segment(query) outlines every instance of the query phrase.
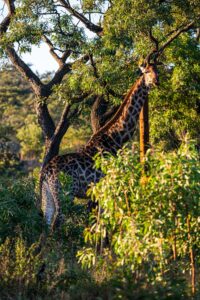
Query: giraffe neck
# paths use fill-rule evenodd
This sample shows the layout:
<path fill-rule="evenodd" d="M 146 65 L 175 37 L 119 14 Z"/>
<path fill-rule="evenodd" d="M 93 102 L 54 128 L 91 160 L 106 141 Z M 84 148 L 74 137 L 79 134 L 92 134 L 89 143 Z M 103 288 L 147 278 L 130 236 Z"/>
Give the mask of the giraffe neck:
<path fill-rule="evenodd" d="M 136 82 L 132 87 L 118 110 L 111 120 L 104 126 L 95 134 L 94 134 L 86 145 L 85 149 L 90 155 L 94 154 L 99 151 L 107 151 L 112 153 L 116 153 L 116 151 L 122 147 L 124 143 L 131 139 L 136 128 L 140 112 L 145 101 L 147 99 L 149 88 L 145 83 L 144 77 L 142 75 Z"/>

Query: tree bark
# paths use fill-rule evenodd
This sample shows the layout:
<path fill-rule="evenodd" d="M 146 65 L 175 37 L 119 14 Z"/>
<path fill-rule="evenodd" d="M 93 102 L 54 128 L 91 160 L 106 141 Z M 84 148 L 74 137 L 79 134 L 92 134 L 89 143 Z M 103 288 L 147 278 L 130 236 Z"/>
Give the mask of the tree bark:
<path fill-rule="evenodd" d="M 91 114 L 91 124 L 93 132 L 94 133 L 95 133 L 103 126 L 113 117 L 117 110 L 118 110 L 119 106 L 115 106 L 110 108 L 110 110 L 108 107 L 109 103 L 105 100 L 104 96 L 97 96 L 97 97 L 92 107 Z"/>

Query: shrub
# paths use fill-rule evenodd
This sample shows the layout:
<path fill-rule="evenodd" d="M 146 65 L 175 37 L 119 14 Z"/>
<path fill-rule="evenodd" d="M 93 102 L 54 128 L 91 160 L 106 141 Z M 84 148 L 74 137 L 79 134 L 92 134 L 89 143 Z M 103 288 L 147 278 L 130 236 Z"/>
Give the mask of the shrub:
<path fill-rule="evenodd" d="M 200 166 L 199 157 L 193 146 L 186 143 L 176 152 L 166 154 L 148 153 L 146 161 L 147 172 L 144 176 L 143 167 L 139 162 L 139 157 L 137 153 L 132 154 L 130 150 L 120 151 L 116 158 L 110 156 L 106 158 L 98 157 L 96 163 L 106 175 L 96 186 L 91 187 L 90 194 L 99 204 L 99 209 L 92 217 L 92 225 L 85 229 L 85 240 L 89 245 L 77 253 L 80 261 L 86 267 L 93 267 L 101 269 L 107 265 L 115 269 L 126 269 L 138 280 L 144 280 L 146 284 L 157 285 L 168 286 L 169 282 L 191 279 L 187 286 L 192 286 L 192 292 L 195 293 L 195 278 L 197 271 L 196 265 L 200 258 L 199 248 L 200 244 L 199 222 L 200 208 Z M 182 294 L 188 290 L 182 285 L 178 292 Z M 107 234 L 110 246 L 105 248 L 105 240 Z"/>
<path fill-rule="evenodd" d="M 76 252 L 83 244 L 82 232 L 83 232 L 85 217 L 85 211 L 84 207 L 78 204 L 73 204 L 69 201 L 67 193 L 67 179 L 60 180 L 65 185 L 61 199 L 64 216 L 64 223 L 52 233 L 48 229 L 44 223 L 37 207 L 37 196 L 35 192 L 35 183 L 31 178 L 25 179 L 15 179 L 1 178 L 0 181 L 0 299 L 57 299 L 64 295 L 67 297 L 76 286 L 82 285 L 81 290 L 86 285 L 90 283 L 90 276 L 80 269 L 76 261 Z M 77 291 L 76 295 L 81 295 Z"/>
<path fill-rule="evenodd" d="M 34 182 L 29 178 L 20 180 L 15 178 L 10 179 L 6 178 L 2 179 L 1 177 L 0 182 L 0 242 L 4 241 L 8 237 L 13 237 L 18 236 L 18 233 L 22 234 L 22 237 L 27 239 L 29 242 L 33 241 L 38 238 L 41 232 L 44 225 L 42 216 L 39 214 L 39 210 L 36 206 L 37 201 L 37 197 L 34 190 L 35 188 Z"/>

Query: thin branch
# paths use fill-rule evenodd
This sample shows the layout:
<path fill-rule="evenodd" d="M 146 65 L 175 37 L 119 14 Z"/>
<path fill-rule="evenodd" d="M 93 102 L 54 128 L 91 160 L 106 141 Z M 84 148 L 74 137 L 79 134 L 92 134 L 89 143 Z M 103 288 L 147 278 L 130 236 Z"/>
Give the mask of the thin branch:
<path fill-rule="evenodd" d="M 67 50 L 63 51 L 59 49 L 55 48 L 53 44 L 50 40 L 46 35 L 43 35 L 42 38 L 45 43 L 49 46 L 50 52 L 50 53 L 52 56 L 56 61 L 59 65 L 60 66 L 62 66 L 65 62 L 72 52 L 71 50 Z M 64 52 L 63 53 L 61 57 L 55 52 L 56 50 Z"/>
<path fill-rule="evenodd" d="M 66 103 L 65 107 L 64 108 L 61 116 L 57 126 L 56 127 L 54 134 L 53 139 L 57 137 L 58 136 L 64 135 L 68 128 L 70 124 L 70 120 L 77 114 L 78 110 L 78 108 L 75 108 L 75 109 L 71 111 L 71 104 Z M 73 98 L 73 103 L 79 103 L 83 101 L 89 94 L 87 93 L 85 93 L 76 98 Z"/>
<path fill-rule="evenodd" d="M 198 20 L 194 20 L 189 23 L 180 27 L 180 26 L 175 30 L 172 31 L 172 34 L 164 44 L 159 48 L 159 41 L 154 37 L 152 33 L 152 29 L 150 29 L 149 36 L 151 40 L 155 45 L 155 47 L 147 56 L 145 60 L 149 63 L 153 55 L 153 59 L 155 63 L 157 59 L 162 53 L 163 53 L 164 49 L 172 43 L 181 33 L 186 32 L 190 29 L 194 28 L 195 22 Z M 196 18 L 199 19 L 199 18 L 200 17 Z"/>
<path fill-rule="evenodd" d="M 93 132 L 93 133 L 97 132 L 100 128 L 106 124 L 108 120 L 110 120 L 113 115 L 115 114 L 119 107 L 120 106 L 114 107 L 110 107 L 112 108 L 108 109 L 109 102 L 105 100 L 104 96 L 96 96 L 96 98 L 93 104 L 91 112 L 91 124 Z"/>
<path fill-rule="evenodd" d="M 81 102 L 87 98 L 90 94 L 91 93 L 84 93 L 84 94 L 77 96 L 73 97 L 72 102 L 74 104 L 80 103 Z"/>
<path fill-rule="evenodd" d="M 196 41 L 199 42 L 200 38 L 200 28 L 197 28 L 196 37 Z"/>
<path fill-rule="evenodd" d="M 69 12 L 83 23 L 86 27 L 86 28 L 95 33 L 99 35 L 102 33 L 103 29 L 102 27 L 93 23 L 82 14 L 77 11 L 70 5 L 69 1 L 65 0 L 59 0 L 59 1 L 68 12 Z"/>
<path fill-rule="evenodd" d="M 159 47 L 159 43 L 157 39 L 153 36 L 152 29 L 153 28 L 150 28 L 149 33 L 149 37 L 151 41 L 155 46 L 155 47 L 147 56 L 145 60 L 149 65 L 151 59 L 153 55 L 154 54 L 156 53 L 157 55 Z M 156 61 L 157 56 L 154 56 L 154 60 Z"/>
<path fill-rule="evenodd" d="M 55 85 L 60 84 L 64 76 L 72 70 L 73 63 L 74 64 L 78 62 L 87 62 L 89 58 L 88 55 L 85 55 L 76 61 L 72 63 L 65 64 L 63 63 L 59 68 L 52 79 L 49 83 L 45 85 L 47 93 L 47 97 L 48 96 L 52 93 L 52 89 Z"/>
<path fill-rule="evenodd" d="M 151 40 L 155 45 L 155 51 L 158 51 L 159 47 L 159 41 L 154 37 L 152 31 L 152 27 L 149 32 L 149 36 Z"/>
<path fill-rule="evenodd" d="M 62 64 L 62 60 L 61 62 L 60 58 L 55 51 L 54 47 L 52 43 L 49 38 L 45 35 L 44 36 L 43 34 L 42 39 L 48 46 L 50 51 L 50 53 L 52 56 L 56 61 L 59 65 Z"/>
<path fill-rule="evenodd" d="M 160 55 L 168 45 L 176 39 L 181 33 L 186 32 L 190 29 L 192 29 L 193 28 L 196 21 L 197 20 L 194 20 L 192 21 L 188 24 L 183 27 L 178 29 L 175 34 L 172 35 L 162 46 L 159 50 L 158 52 L 159 54 Z"/>
<path fill-rule="evenodd" d="M 106 90 L 108 93 L 109 94 L 114 97 L 116 97 L 122 99 L 123 99 L 123 95 L 120 94 L 115 92 L 115 91 L 109 88 L 106 88 Z"/>
<path fill-rule="evenodd" d="M 96 63 L 93 58 L 93 55 L 91 54 L 89 54 L 89 58 L 90 60 L 92 68 L 93 67 L 94 75 L 98 80 L 100 76 L 99 76 L 97 68 Z"/>
<path fill-rule="evenodd" d="M 69 49 L 69 50 L 64 51 L 64 52 L 61 57 L 62 62 L 65 63 L 67 59 L 71 54 L 73 51 Z"/>

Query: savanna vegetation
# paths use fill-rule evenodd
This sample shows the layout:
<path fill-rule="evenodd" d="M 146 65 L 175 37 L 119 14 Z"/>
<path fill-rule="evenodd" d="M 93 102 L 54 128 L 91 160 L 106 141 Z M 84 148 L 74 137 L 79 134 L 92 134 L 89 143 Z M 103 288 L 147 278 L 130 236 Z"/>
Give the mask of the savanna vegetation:
<path fill-rule="evenodd" d="M 1 0 L 0 5 L 1 14 L 0 19 L 0 166 L 0 299 L 81 299 L 85 300 L 102 299 L 159 299 L 200 299 L 200 162 L 199 158 L 200 140 L 200 0 L 149 1 L 145 0 L 105 0 L 59 1 L 45 0 Z M 139 75 L 138 66 L 153 48 L 161 49 L 166 46 L 158 59 L 163 65 L 158 65 L 160 85 L 152 90 L 149 97 L 150 146 L 144 161 L 140 164 L 139 137 L 139 128 L 133 139 L 114 157 L 109 154 L 95 156 L 95 165 L 103 170 L 105 177 L 97 184 L 90 187 L 88 195 L 97 205 L 89 214 L 86 199 L 75 199 L 74 204 L 69 201 L 70 179 L 60 174 L 62 189 L 61 201 L 64 214 L 64 222 L 51 233 L 41 214 L 39 185 L 40 171 L 55 155 L 78 150 L 88 140 L 94 131 L 113 115 L 124 96 Z M 32 51 L 32 46 L 39 46 L 44 43 L 49 47 L 50 53 L 58 64 L 58 69 L 53 73 L 38 74 L 23 59 L 23 54 Z M 98 113 L 91 126 L 90 111 Z"/>

